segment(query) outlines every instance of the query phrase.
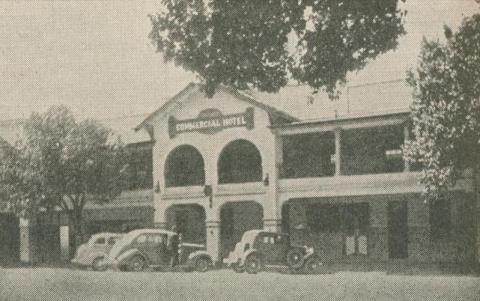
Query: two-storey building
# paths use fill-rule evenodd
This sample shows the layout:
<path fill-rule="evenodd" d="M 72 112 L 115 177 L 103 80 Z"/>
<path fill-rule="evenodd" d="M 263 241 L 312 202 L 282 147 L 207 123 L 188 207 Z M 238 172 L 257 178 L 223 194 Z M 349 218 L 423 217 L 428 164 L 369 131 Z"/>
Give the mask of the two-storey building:
<path fill-rule="evenodd" d="M 449 196 L 435 203 L 425 203 L 421 195 L 422 186 L 419 182 L 419 166 L 407 164 L 402 158 L 402 145 L 410 136 L 409 106 L 411 102 L 411 90 L 402 80 L 347 88 L 338 102 L 314 99 L 299 92 L 301 87 L 289 87 L 277 94 L 243 93 L 221 86 L 212 98 L 206 98 L 199 84 L 190 84 L 142 122 L 136 129 L 146 129 L 152 139 L 154 222 L 157 227 L 178 229 L 186 240 L 206 243 L 208 251 L 218 260 L 227 255 L 246 230 L 260 228 L 289 232 L 296 243 L 314 246 L 325 262 L 386 262 L 392 260 L 424 263 L 447 262 L 471 262 L 475 257 L 475 222 L 472 178 L 468 172 L 450 191 Z"/>

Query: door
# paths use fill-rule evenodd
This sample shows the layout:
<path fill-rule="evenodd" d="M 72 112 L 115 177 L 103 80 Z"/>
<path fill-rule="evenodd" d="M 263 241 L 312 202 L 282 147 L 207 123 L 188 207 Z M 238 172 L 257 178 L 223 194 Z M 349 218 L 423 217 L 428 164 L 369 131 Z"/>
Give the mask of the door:
<path fill-rule="evenodd" d="M 345 236 L 344 250 L 346 255 L 367 255 L 368 247 L 367 243 L 369 222 L 369 210 L 368 203 L 359 203 L 357 204 L 345 204 L 343 212 L 343 225 Z"/>
<path fill-rule="evenodd" d="M 395 201 L 388 203 L 388 238 L 389 254 L 389 258 L 395 259 L 406 258 L 408 257 L 408 207 L 406 201 Z"/>

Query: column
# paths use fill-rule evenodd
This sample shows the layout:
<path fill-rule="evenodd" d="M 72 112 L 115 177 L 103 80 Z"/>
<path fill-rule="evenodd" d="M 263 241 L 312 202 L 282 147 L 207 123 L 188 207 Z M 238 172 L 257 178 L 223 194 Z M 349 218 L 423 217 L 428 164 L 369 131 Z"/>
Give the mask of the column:
<path fill-rule="evenodd" d="M 405 126 L 404 124 L 404 143 L 408 141 L 409 141 L 410 137 L 409 138 L 410 134 L 409 126 L 408 122 Z M 410 165 L 408 161 L 406 160 L 404 160 L 404 172 L 409 172 L 410 170 Z"/>
<path fill-rule="evenodd" d="M 154 199 L 154 210 L 155 208 L 154 215 L 154 227 L 160 229 L 167 229 L 167 221 L 166 212 L 168 208 L 164 203 L 165 202 L 161 199 L 160 194 L 155 194 Z"/>
<path fill-rule="evenodd" d="M 264 229 L 270 231 L 277 232 L 281 231 L 281 208 L 279 205 L 278 187 L 280 175 L 280 171 L 283 159 L 283 138 L 277 134 L 273 134 L 272 148 L 269 148 L 272 155 L 267 169 L 269 180 L 267 190 L 267 198 L 264 207 Z"/>
<path fill-rule="evenodd" d="M 342 129 L 338 128 L 334 130 L 335 138 L 335 176 L 340 176 L 341 174 L 341 130 Z"/>
<path fill-rule="evenodd" d="M 206 223 L 206 249 L 209 254 L 212 258 L 214 264 L 220 261 L 221 259 L 219 255 L 220 255 L 220 221 L 216 220 L 207 220 Z"/>
<path fill-rule="evenodd" d="M 21 218 L 19 219 L 20 237 L 20 261 L 23 262 L 27 263 L 31 261 L 31 247 L 30 226 L 30 221 L 27 219 Z"/>

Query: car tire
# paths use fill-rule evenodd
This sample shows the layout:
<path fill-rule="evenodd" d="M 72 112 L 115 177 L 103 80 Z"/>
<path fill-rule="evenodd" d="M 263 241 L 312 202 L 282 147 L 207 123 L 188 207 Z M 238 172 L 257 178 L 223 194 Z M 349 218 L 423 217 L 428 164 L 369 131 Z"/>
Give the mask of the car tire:
<path fill-rule="evenodd" d="M 209 258 L 201 257 L 195 261 L 195 270 L 198 272 L 204 272 L 208 271 L 210 266 L 211 266 L 211 261 Z"/>
<path fill-rule="evenodd" d="M 245 268 L 244 264 L 242 267 L 239 263 L 235 263 L 231 265 L 232 269 L 237 273 L 241 273 L 245 272 Z"/>
<path fill-rule="evenodd" d="M 255 274 L 259 272 L 263 269 L 263 262 L 261 257 L 257 255 L 253 254 L 253 255 L 248 256 L 246 260 L 245 261 L 245 270 L 250 274 Z"/>
<path fill-rule="evenodd" d="M 128 270 L 134 272 L 140 272 L 144 270 L 146 266 L 146 262 L 144 258 L 142 256 L 138 256 L 138 255 L 130 259 L 128 267 Z"/>
<path fill-rule="evenodd" d="M 305 261 L 303 252 L 301 250 L 297 249 L 292 249 L 287 253 L 287 257 L 286 259 L 288 266 L 291 270 L 295 270 L 299 269 L 303 267 Z"/>
<path fill-rule="evenodd" d="M 97 257 L 92 261 L 92 265 L 91 266 L 93 271 L 105 271 L 106 269 L 106 267 L 101 265 L 104 258 L 102 257 Z"/>
<path fill-rule="evenodd" d="M 309 274 L 314 274 L 319 272 L 321 267 L 323 266 L 323 264 L 318 256 L 312 255 L 314 256 L 312 256 L 306 260 L 304 267 L 304 271 Z"/>

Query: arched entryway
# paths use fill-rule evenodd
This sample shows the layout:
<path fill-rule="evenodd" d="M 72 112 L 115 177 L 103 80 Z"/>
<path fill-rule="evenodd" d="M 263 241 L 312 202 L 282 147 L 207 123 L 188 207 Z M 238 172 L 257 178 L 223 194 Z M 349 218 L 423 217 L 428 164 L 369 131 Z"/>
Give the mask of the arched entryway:
<path fill-rule="evenodd" d="M 164 174 L 165 178 L 165 186 L 169 187 L 196 186 L 205 184 L 205 176 L 204 161 L 200 152 L 194 147 L 190 145 L 181 145 L 171 151 L 166 160 L 165 165 L 165 170 Z"/>
<path fill-rule="evenodd" d="M 174 205 L 168 208 L 166 212 L 167 228 L 169 230 L 175 229 L 177 232 L 182 234 L 183 242 L 198 243 L 206 244 L 206 218 L 205 209 L 201 206 L 197 204 L 186 204 L 184 205 Z"/>
<path fill-rule="evenodd" d="M 218 178 L 219 184 L 235 183 L 258 182 L 262 181 L 262 159 L 259 151 L 254 144 L 246 140 L 241 139 L 231 142 L 225 146 L 219 157 L 218 164 Z"/>
<path fill-rule="evenodd" d="M 240 241 L 243 234 L 246 231 L 254 229 L 263 229 L 263 208 L 259 203 L 252 201 L 242 201 L 238 202 L 230 202 L 223 205 L 220 212 L 220 228 L 221 248 L 222 256 L 224 257 L 228 256 L 228 253 L 234 249 L 236 243 Z"/>

